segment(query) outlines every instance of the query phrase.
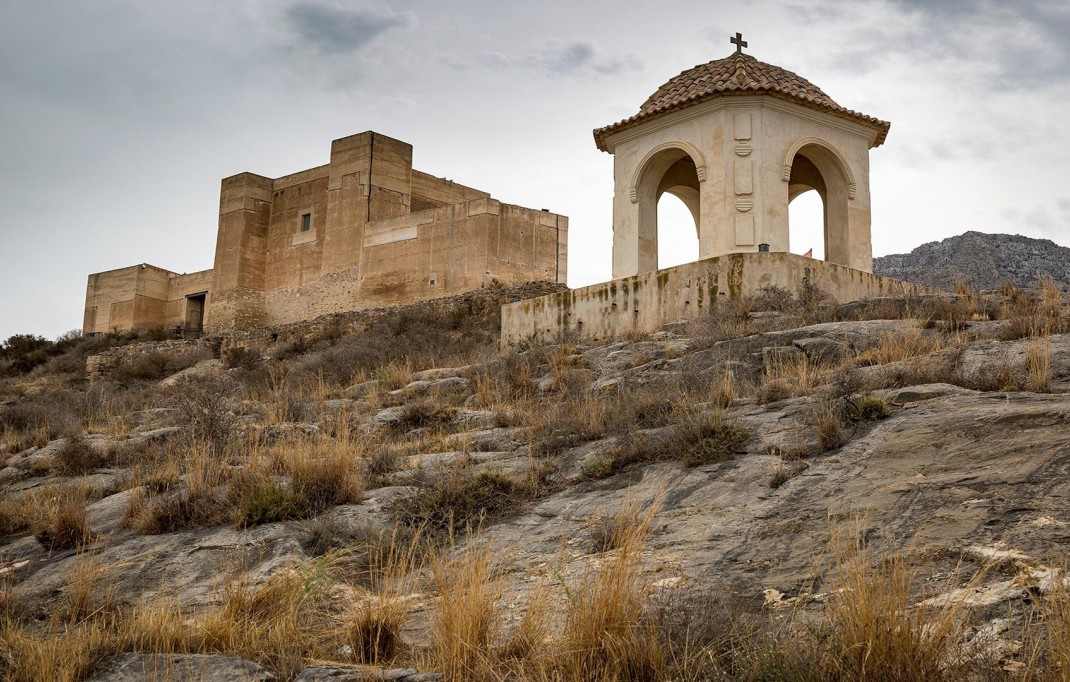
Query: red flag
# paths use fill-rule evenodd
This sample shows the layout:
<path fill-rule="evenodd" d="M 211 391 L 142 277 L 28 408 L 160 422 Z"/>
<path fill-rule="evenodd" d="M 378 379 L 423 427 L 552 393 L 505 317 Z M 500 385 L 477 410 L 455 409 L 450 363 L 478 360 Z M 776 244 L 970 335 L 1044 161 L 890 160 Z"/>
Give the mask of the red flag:
<path fill-rule="evenodd" d="M 813 258 L 813 252 L 812 247 L 811 249 L 807 251 L 804 255 L 804 257 L 809 258 Z"/>

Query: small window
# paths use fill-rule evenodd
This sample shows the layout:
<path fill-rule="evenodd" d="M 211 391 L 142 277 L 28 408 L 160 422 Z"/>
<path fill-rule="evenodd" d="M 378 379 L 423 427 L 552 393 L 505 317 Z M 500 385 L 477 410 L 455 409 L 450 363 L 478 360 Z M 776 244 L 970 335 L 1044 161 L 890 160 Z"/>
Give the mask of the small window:
<path fill-rule="evenodd" d="M 301 213 L 300 232 L 307 232 L 311 230 L 311 213 Z"/>

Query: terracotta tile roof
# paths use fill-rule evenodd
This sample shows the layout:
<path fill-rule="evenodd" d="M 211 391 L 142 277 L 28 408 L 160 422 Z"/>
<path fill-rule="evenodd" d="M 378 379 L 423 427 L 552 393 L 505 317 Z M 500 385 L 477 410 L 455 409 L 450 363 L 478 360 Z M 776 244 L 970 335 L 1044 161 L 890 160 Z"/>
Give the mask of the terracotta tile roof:
<path fill-rule="evenodd" d="M 706 100 L 724 96 L 761 94 L 779 98 L 863 124 L 874 129 L 877 135 L 872 148 L 883 143 L 890 127 L 890 123 L 842 107 L 816 86 L 798 75 L 776 66 L 759 61 L 749 54 L 735 53 L 728 57 L 694 67 L 669 80 L 647 99 L 638 113 L 626 119 L 594 131 L 595 142 L 600 150 L 607 151 L 606 137 L 646 121 Z"/>

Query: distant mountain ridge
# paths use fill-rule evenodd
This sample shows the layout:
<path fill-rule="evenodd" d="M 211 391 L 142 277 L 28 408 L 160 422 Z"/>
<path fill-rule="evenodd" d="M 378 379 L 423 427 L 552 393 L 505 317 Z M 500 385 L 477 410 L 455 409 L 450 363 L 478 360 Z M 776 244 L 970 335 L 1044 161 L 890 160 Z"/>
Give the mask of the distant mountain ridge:
<path fill-rule="evenodd" d="M 953 291 L 957 281 L 963 281 L 975 289 L 997 289 L 1006 282 L 1021 287 L 1035 286 L 1039 276 L 1050 276 L 1063 291 L 1070 290 L 1070 249 L 1045 239 L 1036 239 L 1019 235 L 991 234 L 969 231 L 961 235 L 921 245 L 908 254 L 895 254 L 874 258 L 873 266 L 875 274 L 946 290 Z"/>

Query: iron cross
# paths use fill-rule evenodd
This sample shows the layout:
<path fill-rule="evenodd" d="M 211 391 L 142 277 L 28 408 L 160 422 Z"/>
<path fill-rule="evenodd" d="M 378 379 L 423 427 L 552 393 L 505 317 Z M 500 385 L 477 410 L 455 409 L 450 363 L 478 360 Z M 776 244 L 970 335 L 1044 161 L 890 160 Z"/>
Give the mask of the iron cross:
<path fill-rule="evenodd" d="M 736 45 L 736 53 L 742 53 L 742 49 L 748 46 L 747 42 L 742 40 L 742 33 L 737 32 L 734 37 L 730 37 L 730 43 Z"/>

